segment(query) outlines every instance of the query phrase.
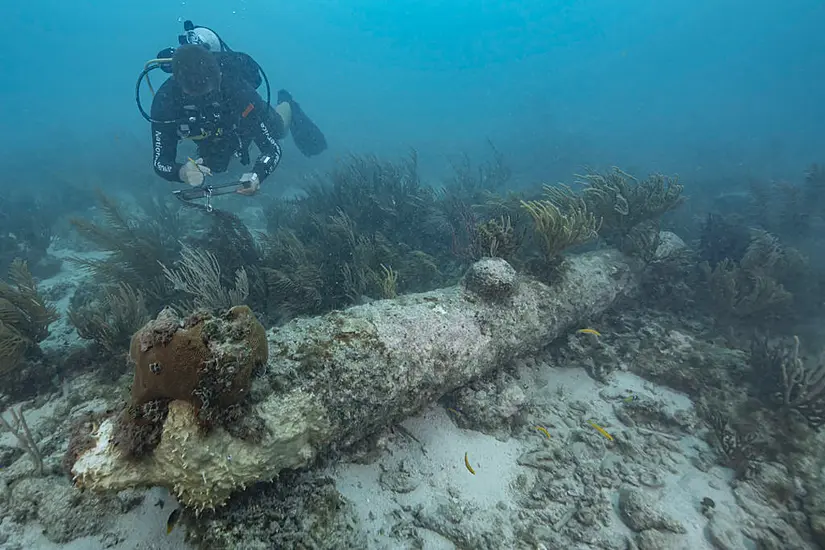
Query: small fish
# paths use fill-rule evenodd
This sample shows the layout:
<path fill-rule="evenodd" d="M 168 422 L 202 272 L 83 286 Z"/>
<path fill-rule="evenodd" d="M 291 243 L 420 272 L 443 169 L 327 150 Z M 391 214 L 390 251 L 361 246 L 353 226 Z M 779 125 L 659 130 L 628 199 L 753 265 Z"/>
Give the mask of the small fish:
<path fill-rule="evenodd" d="M 629 403 L 638 400 L 638 396 L 634 394 L 633 394 L 624 398 L 623 400 L 625 403 Z"/>
<path fill-rule="evenodd" d="M 469 472 L 473 475 L 477 474 L 476 473 L 472 466 L 470 465 L 467 452 L 465 452 L 464 460 L 465 466 Z"/>
<path fill-rule="evenodd" d="M 594 422 L 590 421 L 589 420 L 589 424 L 608 440 L 612 442 L 614 439 L 606 430 Z"/>
<path fill-rule="evenodd" d="M 551 439 L 551 435 L 550 435 L 548 430 L 545 427 L 537 425 L 535 428 L 536 429 L 542 433 L 549 439 Z"/>
<path fill-rule="evenodd" d="M 169 516 L 167 521 L 166 530 L 168 536 L 174 529 L 180 517 L 181 513 L 181 508 L 176 508 Z"/>
<path fill-rule="evenodd" d="M 597 336 L 601 336 L 600 332 L 594 329 L 590 328 L 584 328 L 577 330 L 577 333 L 582 334 L 589 334 Z"/>
<path fill-rule="evenodd" d="M 163 509 L 165 503 L 163 499 L 158 499 L 155 504 L 154 506 Z"/>

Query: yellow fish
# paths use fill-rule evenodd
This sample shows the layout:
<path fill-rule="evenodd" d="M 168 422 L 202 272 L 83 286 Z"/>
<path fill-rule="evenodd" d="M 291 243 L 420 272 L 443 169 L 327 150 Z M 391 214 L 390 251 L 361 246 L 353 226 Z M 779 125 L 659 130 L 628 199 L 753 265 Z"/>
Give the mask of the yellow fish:
<path fill-rule="evenodd" d="M 475 471 L 469 463 L 468 454 L 469 453 L 465 452 L 464 460 L 465 466 L 469 472 L 473 475 L 476 475 Z"/>
<path fill-rule="evenodd" d="M 536 429 L 541 432 L 549 439 L 551 439 L 551 435 L 550 435 L 548 430 L 545 427 L 536 425 L 535 428 Z"/>
<path fill-rule="evenodd" d="M 601 336 L 601 335 L 597 330 L 590 328 L 584 328 L 578 330 L 577 333 L 582 334 L 589 334 L 597 336 Z"/>
<path fill-rule="evenodd" d="M 180 516 L 181 512 L 181 508 L 177 508 L 169 515 L 167 522 L 166 532 L 168 536 L 174 529 Z"/>
<path fill-rule="evenodd" d="M 607 439 L 612 442 L 614 439 L 605 429 L 595 423 L 589 420 L 589 424 L 594 428 L 602 435 Z"/>

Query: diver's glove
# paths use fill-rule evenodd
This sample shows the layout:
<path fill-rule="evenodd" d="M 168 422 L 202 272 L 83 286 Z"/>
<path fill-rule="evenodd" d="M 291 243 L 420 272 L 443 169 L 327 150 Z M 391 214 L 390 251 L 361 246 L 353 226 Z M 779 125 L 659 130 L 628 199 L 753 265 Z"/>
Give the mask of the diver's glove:
<path fill-rule="evenodd" d="M 250 172 L 242 175 L 239 181 L 245 186 L 238 190 L 237 193 L 247 196 L 253 195 L 260 189 L 260 180 L 256 172 Z"/>
<path fill-rule="evenodd" d="M 186 163 L 182 165 L 179 171 L 179 176 L 182 182 L 192 186 L 199 186 L 203 184 L 205 177 L 212 175 L 211 169 L 203 165 L 203 159 L 201 158 L 194 160 L 190 158 Z"/>

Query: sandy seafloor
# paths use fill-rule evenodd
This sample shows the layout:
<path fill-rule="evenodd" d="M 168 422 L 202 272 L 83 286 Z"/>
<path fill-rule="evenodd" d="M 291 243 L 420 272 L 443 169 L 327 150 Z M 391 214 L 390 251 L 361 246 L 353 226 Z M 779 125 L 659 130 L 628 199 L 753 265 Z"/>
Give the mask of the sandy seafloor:
<path fill-rule="evenodd" d="M 457 427 L 444 407 L 436 405 L 402 423 L 409 435 L 400 432 L 388 437 L 385 449 L 372 464 L 344 463 L 326 467 L 339 491 L 353 503 L 370 541 L 370 548 L 396 548 L 399 542 L 388 535 L 396 522 L 395 513 L 404 507 L 449 502 L 453 498 L 472 508 L 479 521 L 486 522 L 491 516 L 517 507 L 510 487 L 527 468 L 516 462 L 523 452 L 553 445 L 541 431 L 528 432 L 527 440 L 511 439 L 501 441 L 492 436 Z M 137 550 L 187 548 L 181 528 L 166 535 L 165 522 L 175 503 L 164 488 L 147 490 L 145 500 L 134 509 L 120 516 L 110 530 L 117 534 L 101 541 L 99 537 L 86 537 L 61 545 L 49 542 L 36 522 L 0 547 L 40 549 L 88 550 L 109 548 Z M 729 469 L 718 467 L 704 473 L 692 466 L 686 459 L 707 445 L 691 436 L 678 440 L 683 453 L 679 465 L 682 472 L 665 474 L 662 508 L 682 523 L 687 530 L 678 548 L 701 550 L 714 548 L 703 534 L 708 521 L 701 513 L 699 502 L 710 495 L 719 507 L 736 506 L 734 496 L 724 488 L 733 475 Z M 598 393 L 619 396 L 630 392 L 658 397 L 678 409 L 690 408 L 691 402 L 684 396 L 650 384 L 631 374 L 621 372 L 607 388 L 595 382 L 581 369 L 555 368 L 538 362 L 534 367 L 522 367 L 527 385 L 534 388 L 533 399 L 566 391 L 570 400 L 587 401 L 604 416 L 611 416 L 612 401 L 598 397 Z M 423 529 L 419 533 L 428 548 L 450 550 L 456 546 L 434 531 Z M 400 471 L 410 474 L 403 484 L 382 482 L 382 474 Z M 617 538 L 629 536 L 632 531 L 622 523 L 617 512 L 613 522 Z M 553 439 L 563 440 L 567 428 L 555 429 L 549 421 L 545 425 Z M 616 420 L 603 426 L 618 437 L 623 430 Z M 476 473 L 472 475 L 463 464 L 465 451 Z M 34 430 L 37 423 L 36 416 L 30 412 L 30 422 Z M 2 444 L 12 444 L 7 434 L 3 434 Z M 155 505 L 161 498 L 167 504 L 162 508 Z M 49 406 L 40 409 L 47 415 Z M 121 542 L 109 547 L 114 539 Z"/>
<path fill-rule="evenodd" d="M 373 461 L 339 462 L 319 467 L 331 478 L 342 495 L 352 502 L 370 549 L 413 548 L 398 535 L 399 525 L 410 525 L 419 548 L 446 550 L 459 547 L 452 541 L 460 539 L 471 549 L 473 534 L 514 530 L 513 517 L 524 517 L 531 486 L 538 474 L 565 476 L 571 504 L 568 509 L 556 499 L 555 507 L 538 511 L 546 514 L 547 538 L 536 532 L 536 540 L 551 540 L 553 531 L 561 531 L 592 494 L 601 540 L 615 538 L 617 548 L 634 535 L 619 509 L 619 481 L 609 490 L 581 482 L 559 457 L 606 472 L 634 471 L 641 482 L 634 488 L 647 494 L 645 503 L 665 526 L 678 522 L 678 529 L 661 528 L 663 548 L 698 550 L 717 548 L 750 548 L 733 532 L 728 546 L 710 543 L 728 531 L 729 522 L 710 530 L 700 502 L 707 497 L 715 502 L 714 516 L 735 523 L 745 516 L 732 490 L 733 471 L 707 462 L 712 452 L 707 443 L 693 434 L 655 424 L 622 423 L 615 413 L 627 400 L 648 400 L 675 418 L 692 418 L 694 405 L 685 395 L 651 383 L 623 370 L 614 373 L 607 383 L 597 382 L 582 369 L 550 363 L 550 356 L 516 360 L 508 371 L 508 385 L 495 399 L 493 417 L 505 418 L 506 429 L 496 430 L 495 420 L 486 423 L 489 433 L 461 427 L 461 416 L 473 413 L 435 404 L 378 437 Z M 84 550 L 109 549 L 154 550 L 191 548 L 184 540 L 184 526 L 166 535 L 165 521 L 176 503 L 163 488 L 128 493 L 121 511 L 99 513 L 111 515 L 97 534 L 57 545 L 44 536 L 41 519 L 29 517 L 20 524 L 7 515 L 0 523 L 0 549 Z M 88 373 L 63 382 L 70 389 L 39 400 L 26 414 L 35 433 L 65 419 L 65 411 L 57 421 L 51 417 L 64 409 L 66 396 L 74 385 L 88 384 Z M 43 283 L 46 289 L 59 285 L 69 288 L 58 305 L 63 313 L 79 276 L 64 265 L 62 273 Z M 48 345 L 68 346 L 76 337 L 63 317 L 53 328 Z M 31 465 L 25 455 L 0 474 L 0 500 L 10 495 L 4 480 Z M 68 478 L 53 476 L 47 487 L 71 501 L 71 487 Z M 69 416 L 107 407 L 104 399 L 71 405 Z M 16 446 L 12 435 L 0 433 L 0 446 Z M 592 419 L 614 437 L 612 442 L 589 424 Z M 470 473 L 464 464 L 465 453 L 476 474 Z M 556 547 L 537 542 L 531 546 L 537 549 Z M 51 460 L 59 463 L 60 452 L 53 452 Z M 609 499 L 608 505 L 599 507 L 598 500 Z M 574 548 L 591 547 L 585 541 Z M 550 438 L 535 426 L 545 427 Z"/>
<path fill-rule="evenodd" d="M 393 548 L 393 540 L 382 534 L 388 531 L 387 520 L 399 506 L 432 506 L 433 502 L 448 502 L 452 496 L 471 507 L 479 522 L 486 523 L 501 512 L 518 508 L 511 486 L 518 483 L 518 475 L 527 473 L 530 468 L 517 462 L 522 453 L 568 445 L 570 429 L 564 421 L 564 412 L 542 424 L 552 436 L 549 441 L 543 431 L 526 429 L 526 437 L 502 441 L 483 433 L 457 428 L 444 408 L 436 406 L 402 424 L 420 441 L 427 455 L 413 442 L 396 440 L 375 464 L 363 465 L 345 464 L 331 468 L 338 490 L 354 502 L 376 548 Z M 632 374 L 620 373 L 609 386 L 598 384 L 580 368 L 555 368 L 539 362 L 519 369 L 528 399 L 538 400 L 563 393 L 566 401 L 591 404 L 588 416 L 611 419 L 599 425 L 618 438 L 624 430 L 611 412 L 615 401 L 629 395 L 645 395 L 659 399 L 676 409 L 685 410 L 692 405 L 683 395 L 649 384 Z M 735 500 L 723 489 L 733 472 L 721 467 L 705 473 L 690 465 L 687 459 L 706 444 L 692 437 L 684 437 L 677 442 L 684 454 L 676 459 L 680 472 L 663 474 L 662 509 L 685 526 L 687 533 L 679 542 L 679 548 L 702 550 L 713 548 L 703 535 L 707 520 L 700 512 L 700 501 L 709 495 L 720 507 Z M 379 480 L 382 472 L 405 468 L 416 470 L 416 488 L 402 495 L 386 489 Z M 424 531 L 422 535 L 427 542 L 426 548 L 450 550 L 456 547 L 436 533 Z M 622 523 L 617 511 L 613 523 L 617 540 L 631 535 L 631 530 Z M 476 475 L 468 473 L 463 458 L 466 451 Z M 599 397 L 600 393 L 613 399 Z M 580 487 L 584 494 L 588 487 Z"/>

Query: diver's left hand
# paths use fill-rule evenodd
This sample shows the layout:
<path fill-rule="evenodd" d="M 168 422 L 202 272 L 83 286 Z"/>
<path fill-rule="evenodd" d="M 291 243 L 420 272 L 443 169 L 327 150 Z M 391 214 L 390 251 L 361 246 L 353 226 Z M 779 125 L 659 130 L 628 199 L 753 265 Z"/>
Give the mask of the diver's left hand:
<path fill-rule="evenodd" d="M 237 193 L 247 196 L 253 195 L 259 190 L 260 186 L 260 181 L 257 174 L 253 172 L 242 175 L 240 179 L 240 183 L 244 184 L 244 187 L 238 190 Z"/>

